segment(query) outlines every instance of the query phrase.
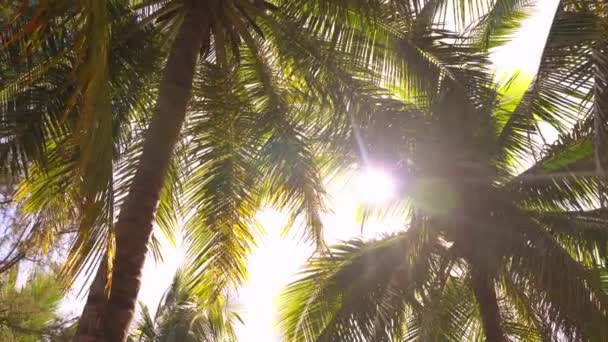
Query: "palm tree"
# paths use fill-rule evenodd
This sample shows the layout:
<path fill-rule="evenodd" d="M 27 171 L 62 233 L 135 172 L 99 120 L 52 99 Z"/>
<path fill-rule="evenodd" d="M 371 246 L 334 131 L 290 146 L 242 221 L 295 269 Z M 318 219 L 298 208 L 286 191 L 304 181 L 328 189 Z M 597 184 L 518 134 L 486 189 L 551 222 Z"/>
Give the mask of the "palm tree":
<path fill-rule="evenodd" d="M 75 92 L 83 95 L 81 122 L 73 127 L 90 134 L 78 145 L 80 173 L 87 180 L 97 180 L 94 186 L 78 186 L 78 207 L 84 209 L 71 216 L 80 216 L 82 238 L 76 241 L 76 251 L 96 250 L 96 261 L 103 255 L 112 256 L 112 232 L 116 232 L 115 258 L 101 264 L 78 330 L 81 338 L 123 340 L 135 307 L 141 272 L 157 204 L 161 200 L 156 220 L 163 228 L 175 225 L 171 212 L 179 206 L 186 219 L 193 270 L 201 275 L 199 289 L 239 282 L 245 275 L 243 260 L 253 242 L 250 221 L 262 199 L 302 215 L 307 225 L 306 236 L 322 245 L 319 212 L 322 208 L 322 172 L 335 168 L 345 141 L 357 144 L 352 126 L 367 125 L 374 114 L 392 110 L 398 105 L 378 84 L 397 83 L 405 97 L 412 98 L 435 93 L 438 82 L 456 71 L 450 69 L 460 62 L 457 50 L 451 51 L 441 42 L 454 38 L 433 26 L 433 20 L 447 5 L 442 2 L 386 2 L 312 1 L 253 2 L 151 1 L 135 7 L 139 26 L 149 24 L 166 33 L 172 45 L 159 89 L 155 112 L 144 139 L 136 139 L 116 157 L 109 149 L 100 154 L 105 172 L 94 169 L 94 146 L 108 145 L 116 135 L 109 127 L 106 115 L 90 108 L 109 108 L 107 101 L 98 106 L 92 102 L 108 98 L 105 72 L 113 34 L 109 35 L 113 3 L 98 2 L 93 7 L 82 1 L 73 6 L 60 2 L 50 6 L 41 2 L 33 16 L 14 36 L 20 37 L 52 27 L 54 15 L 70 9 L 79 48 L 84 61 Z M 34 209 L 49 208 L 34 199 L 51 197 L 39 181 L 36 196 L 22 196 L 39 205 Z M 104 293 L 110 268 L 112 284 L 108 300 Z M 128 197 L 115 196 L 114 188 L 129 189 Z M 120 205 L 119 216 L 114 223 L 113 208 Z M 40 180 L 54 179 L 43 169 Z M 494 20 L 488 20 L 487 32 L 493 31 Z M 492 10 L 486 19 L 504 13 Z M 179 204 L 173 190 L 184 195 Z M 194 96 L 191 100 L 192 81 L 196 78 Z M 100 208 L 108 215 L 98 220 Z M 17 153 L 11 160 L 21 160 Z"/>
<path fill-rule="evenodd" d="M 603 169 L 605 120 L 602 116 L 604 55 L 602 42 L 605 36 L 605 5 L 598 2 L 562 1 L 556 14 L 537 76 L 523 96 L 515 99 L 506 97 L 507 90 L 479 77 L 461 79 L 464 90 L 447 81 L 439 87 L 439 94 L 428 107 L 407 105 L 393 117 L 379 119 L 375 130 L 361 134 L 371 156 L 377 151 L 391 151 L 383 161 L 402 179 L 400 203 L 408 216 L 403 233 L 373 241 L 351 240 L 334 247 L 330 256 L 319 256 L 308 264 L 301 278 L 290 285 L 283 294 L 282 328 L 288 341 L 384 341 L 541 340 L 608 340 L 608 294 L 605 290 L 605 271 L 608 261 L 608 211 L 604 208 L 606 179 Z M 549 143 L 540 129 L 541 122 L 551 124 L 560 133 L 557 141 Z"/>
<path fill-rule="evenodd" d="M 172 283 L 159 304 L 153 317 L 148 308 L 142 304 L 142 316 L 131 338 L 134 341 L 157 342 L 180 341 L 235 341 L 234 324 L 241 320 L 236 313 L 230 311 L 229 303 L 225 297 L 221 296 L 211 299 L 197 297 L 193 292 L 185 272 L 178 270 Z"/>
<path fill-rule="evenodd" d="M 476 340 L 484 336 L 489 341 L 503 341 L 507 337 L 519 340 L 555 340 L 564 335 L 568 340 L 601 340 L 607 337 L 608 294 L 602 286 L 599 273 L 606 268 L 608 235 L 605 230 L 608 214 L 605 209 L 567 209 L 588 206 L 599 201 L 598 188 L 605 183 L 595 176 L 591 134 L 584 135 L 585 152 L 580 152 L 581 140 L 563 138 L 545 156 L 522 175 L 508 174 L 501 164 L 494 164 L 494 171 L 489 168 L 495 160 L 486 161 L 485 170 L 478 158 L 482 150 L 498 152 L 495 138 L 462 147 L 437 145 L 427 129 L 425 140 L 415 137 L 417 158 L 412 158 L 411 170 L 400 170 L 403 179 L 409 184 L 404 191 L 410 198 L 410 219 L 403 234 L 369 242 L 354 240 L 335 246 L 330 256 L 317 258 L 308 265 L 301 279 L 290 285 L 283 295 L 282 323 L 288 341 L 377 341 L 401 338 L 407 340 Z M 589 169 L 573 173 L 568 165 L 586 165 Z M 447 131 L 429 124 L 429 130 L 435 129 L 445 135 Z M 454 112 L 429 113 L 432 118 Z M 474 135 L 467 126 L 462 126 L 465 134 Z M 447 174 L 438 174 L 436 170 L 445 170 Z M 432 152 L 437 159 L 428 160 Z M 446 149 L 440 154 L 436 148 Z"/>

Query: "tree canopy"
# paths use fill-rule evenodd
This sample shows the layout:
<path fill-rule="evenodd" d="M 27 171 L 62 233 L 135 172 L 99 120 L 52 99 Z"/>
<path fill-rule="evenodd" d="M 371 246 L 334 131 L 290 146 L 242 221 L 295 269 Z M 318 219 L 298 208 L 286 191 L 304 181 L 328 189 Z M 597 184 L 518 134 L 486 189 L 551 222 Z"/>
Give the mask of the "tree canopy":
<path fill-rule="evenodd" d="M 606 169 L 606 70 L 607 6 L 600 1 L 561 0 L 547 38 L 538 73 L 525 93 L 511 97 L 512 82 L 495 82 L 488 51 L 507 42 L 537 2 L 530 0 L 445 1 L 441 0 L 271 0 L 153 0 L 149 1 L 81 0 L 77 1 L 12 1 L 1 7 L 0 62 L 0 177 L 7 202 L 23 225 L 2 241 L 16 246 L 0 265 L 7 268 L 68 237 L 71 247 L 61 274 L 68 285 L 82 275 L 94 279 L 76 337 L 85 340 L 124 339 L 135 309 L 143 263 L 149 247 L 156 258 L 163 258 L 158 233 L 171 242 L 180 231 L 186 236 L 186 266 L 154 317 L 144 315 L 140 337 L 158 341 L 164 326 L 181 317 L 206 327 L 211 320 L 194 320 L 194 314 L 212 315 L 210 298 L 237 289 L 247 277 L 246 258 L 261 230 L 254 215 L 263 204 L 289 212 L 291 228 L 318 248 L 302 277 L 284 291 L 281 326 L 288 340 L 380 341 L 385 340 L 554 340 L 564 336 L 574 340 L 608 339 Z M 321 216 L 327 210 L 325 180 L 366 164 L 381 165 L 399 178 L 398 198 L 390 206 L 404 212 L 403 233 L 376 241 L 351 240 L 334 247 L 325 246 Z M 558 133 L 556 141 L 548 141 L 545 126 Z"/>

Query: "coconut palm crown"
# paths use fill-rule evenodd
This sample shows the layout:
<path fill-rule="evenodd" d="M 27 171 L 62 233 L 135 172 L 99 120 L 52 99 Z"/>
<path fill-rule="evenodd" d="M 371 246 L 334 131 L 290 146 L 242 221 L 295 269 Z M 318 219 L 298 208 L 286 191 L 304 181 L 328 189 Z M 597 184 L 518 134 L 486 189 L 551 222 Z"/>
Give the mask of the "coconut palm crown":
<path fill-rule="evenodd" d="M 443 82 L 428 107 L 413 104 L 398 115 L 378 117 L 378 129 L 361 135 L 367 156 L 392 172 L 399 180 L 400 197 L 395 205 L 405 213 L 404 232 L 372 241 L 350 240 L 335 246 L 330 255 L 317 257 L 307 265 L 300 279 L 292 283 L 282 294 L 281 327 L 287 341 L 559 341 L 601 341 L 608 338 L 608 293 L 606 289 L 606 268 L 608 261 L 608 212 L 604 205 L 606 178 L 604 170 L 606 122 L 603 114 L 605 57 L 606 7 L 599 2 L 561 1 L 555 16 L 536 78 L 521 96 L 514 95 L 511 81 L 496 87 L 491 77 L 482 78 L 483 70 L 459 79 L 459 83 Z M 558 137 L 551 143 L 543 126 L 555 128 Z"/>

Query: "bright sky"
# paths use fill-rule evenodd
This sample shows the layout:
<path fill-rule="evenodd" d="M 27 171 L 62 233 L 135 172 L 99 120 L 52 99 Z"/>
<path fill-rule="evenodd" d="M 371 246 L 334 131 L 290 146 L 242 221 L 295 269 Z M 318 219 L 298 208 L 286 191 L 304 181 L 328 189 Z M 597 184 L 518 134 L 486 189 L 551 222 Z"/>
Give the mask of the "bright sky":
<path fill-rule="evenodd" d="M 278 293 L 297 273 L 313 250 L 292 238 L 281 238 L 279 233 L 286 222 L 286 216 L 270 208 L 258 211 L 257 218 L 268 233 L 248 259 L 249 281 L 239 293 L 238 310 L 246 325 L 238 327 L 239 341 L 247 342 L 268 341 L 281 341 L 275 326 L 275 317 L 276 309 L 274 299 Z M 370 200 L 377 204 L 390 197 L 392 180 L 390 175 L 385 174 L 382 170 L 371 170 L 341 184 L 333 183 L 328 185 L 328 192 L 331 198 L 329 205 L 331 212 L 324 215 L 323 220 L 326 230 L 326 240 L 330 244 L 360 235 L 360 224 L 357 220 L 356 212 L 362 201 Z M 536 71 L 543 44 L 558 1 L 554 0 L 539 0 L 533 15 L 525 21 L 521 30 L 512 41 L 502 48 L 492 53 L 492 59 L 497 67 L 496 73 L 500 75 L 518 70 L 524 75 L 533 75 Z M 141 300 L 154 310 L 160 298 L 171 282 L 174 273 L 181 261 L 181 251 L 167 246 L 164 250 L 164 263 L 157 264 L 149 257 L 144 268 L 143 284 L 140 295 Z M 372 237 L 378 234 L 397 231 L 402 228 L 403 222 L 399 217 L 387 216 L 382 219 L 368 220 L 365 225 L 364 237 Z M 65 311 L 78 312 L 80 306 L 72 302 L 65 307 Z"/>
<path fill-rule="evenodd" d="M 525 20 L 520 30 L 514 37 L 514 39 L 492 53 L 492 60 L 497 69 L 497 74 L 508 73 L 518 70 L 525 75 L 532 75 L 536 73 L 544 44 L 547 35 L 559 0 L 536 0 L 537 5 L 533 9 L 533 14 Z"/>

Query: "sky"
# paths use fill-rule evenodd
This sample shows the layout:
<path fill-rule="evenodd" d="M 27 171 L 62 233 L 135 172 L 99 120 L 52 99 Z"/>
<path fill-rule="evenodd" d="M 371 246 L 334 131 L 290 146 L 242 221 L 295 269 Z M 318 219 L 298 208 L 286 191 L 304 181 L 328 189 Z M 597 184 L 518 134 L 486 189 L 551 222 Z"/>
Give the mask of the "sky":
<path fill-rule="evenodd" d="M 536 73 L 544 44 L 547 35 L 559 0 L 536 0 L 537 5 L 533 9 L 532 15 L 527 18 L 518 32 L 514 36 L 512 40 L 498 49 L 493 51 L 491 57 L 493 63 L 496 67 L 499 75 L 505 72 L 509 73 L 518 70 L 523 74 L 531 76 Z"/>
<path fill-rule="evenodd" d="M 280 232 L 288 220 L 284 214 L 271 208 L 263 208 L 257 213 L 256 217 L 268 234 L 261 240 L 248 259 L 249 280 L 239 292 L 236 308 L 246 324 L 237 326 L 238 342 L 281 341 L 276 326 L 276 296 L 296 275 L 314 250 L 293 237 L 281 237 Z M 362 228 L 357 220 L 357 209 L 363 201 L 372 199 L 376 204 L 390 198 L 392 190 L 391 185 L 393 181 L 390 175 L 372 168 L 365 173 L 356 175 L 347 181 L 335 182 L 327 184 L 329 199 L 328 206 L 330 210 L 322 218 L 325 228 L 325 237 L 328 244 L 359 236 Z M 498 76 L 519 70 L 521 76 L 530 78 L 535 74 L 542 49 L 558 0 L 538 0 L 538 5 L 511 42 L 492 52 L 491 56 Z M 182 259 L 182 250 L 167 245 L 163 248 L 164 262 L 156 264 L 149 256 L 144 267 L 140 300 L 154 310 L 163 293 L 168 287 L 176 270 Z M 383 218 L 366 221 L 362 237 L 369 238 L 383 233 L 399 231 L 403 226 L 403 220 L 399 217 L 387 215 Z M 81 308 L 83 300 L 75 298 L 73 293 L 72 298 L 64 303 L 62 310 L 67 314 L 77 314 Z"/>

